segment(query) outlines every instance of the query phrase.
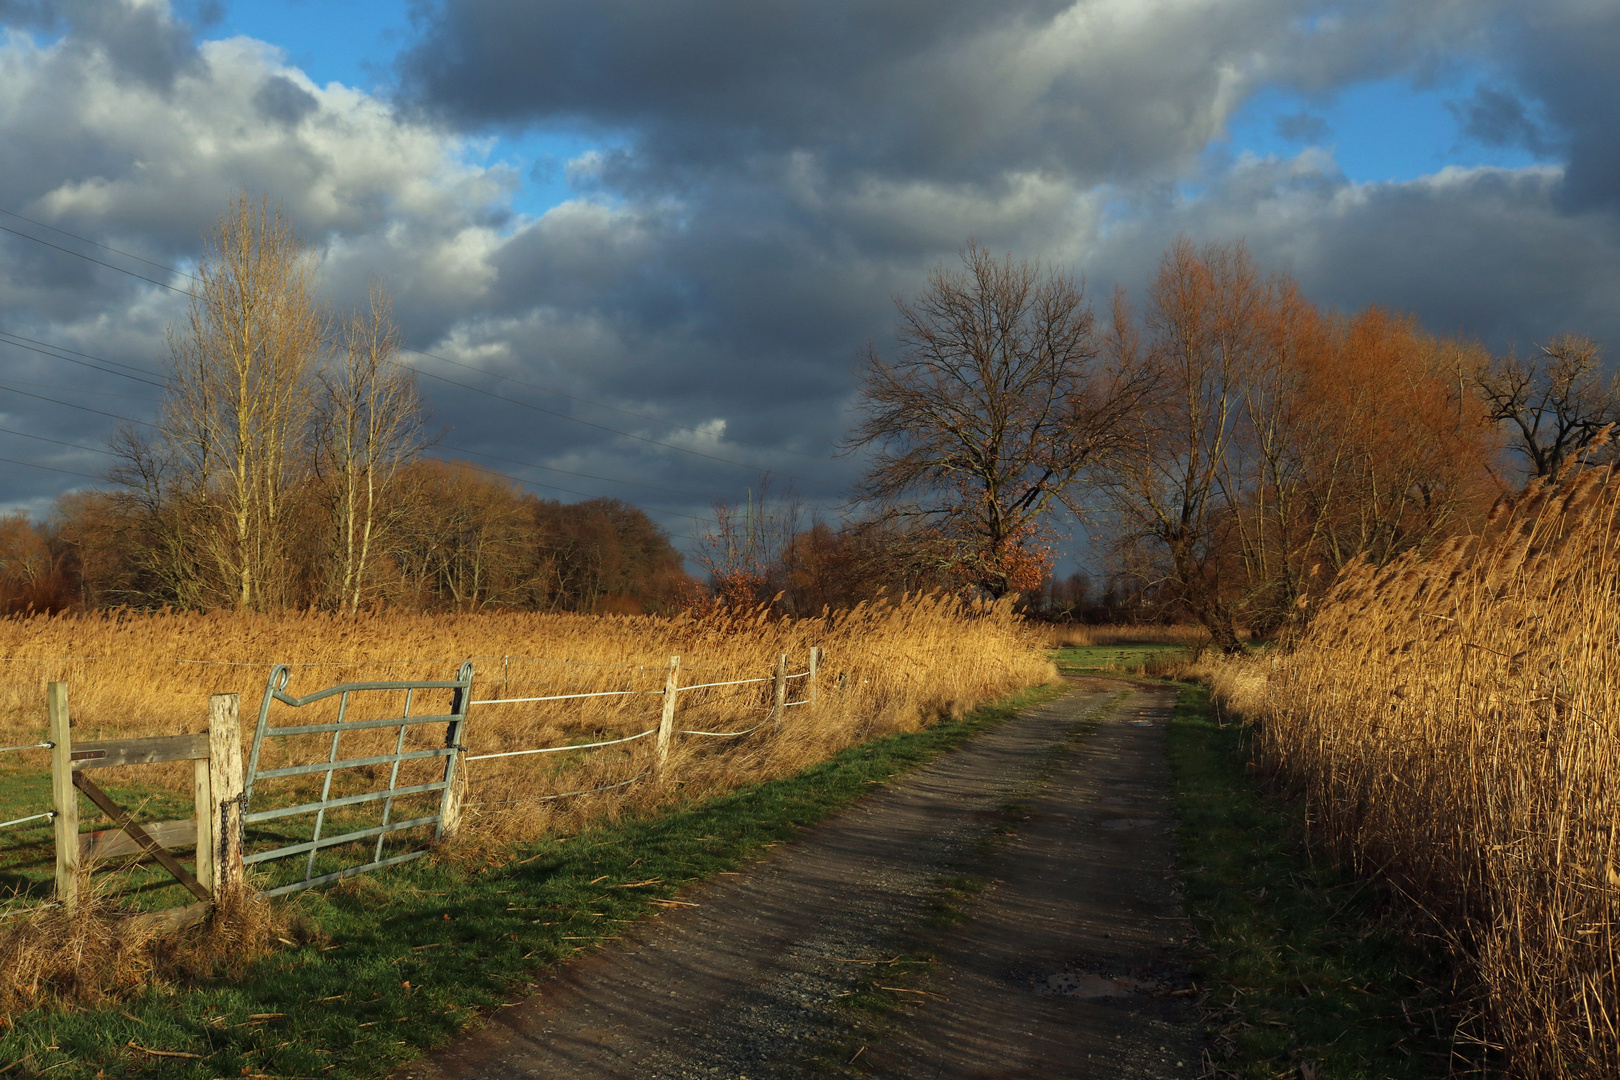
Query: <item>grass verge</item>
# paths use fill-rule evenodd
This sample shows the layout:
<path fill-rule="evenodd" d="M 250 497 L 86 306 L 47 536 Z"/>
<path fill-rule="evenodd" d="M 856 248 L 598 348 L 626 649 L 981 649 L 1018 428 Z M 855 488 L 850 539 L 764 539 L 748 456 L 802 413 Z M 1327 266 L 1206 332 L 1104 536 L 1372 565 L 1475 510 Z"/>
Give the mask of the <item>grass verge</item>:
<path fill-rule="evenodd" d="M 1264 795 L 1250 772 L 1246 728 L 1214 723 L 1204 687 L 1183 686 L 1168 736 L 1175 799 L 1181 822 L 1183 896 L 1203 942 L 1199 982 L 1208 990 L 1206 1020 L 1211 1041 L 1206 1076 L 1254 1078 L 1301 1077 L 1305 1080 L 1349 1080 L 1444 1076 L 1473 1067 L 1454 1051 L 1451 977 L 1443 960 L 1407 940 L 1385 917 L 1389 905 L 1377 886 L 1314 863 L 1307 845 L 1303 807 Z"/>
<path fill-rule="evenodd" d="M 211 1080 L 218 1077 L 374 1077 L 418 1056 L 521 994 L 534 973 L 619 934 L 630 921 L 668 903 L 680 888 L 735 866 L 857 799 L 874 783 L 890 779 L 1062 689 L 1036 688 L 954 720 L 857 746 L 789 778 L 756 785 L 649 819 L 627 819 L 532 846 L 501 866 L 427 859 L 302 895 L 292 905 L 301 930 L 287 948 L 250 966 L 240 978 L 146 988 L 118 1005 L 92 1009 L 38 1010 L 0 1020 L 0 1073 L 27 1078 L 151 1077 L 166 1080 Z"/>

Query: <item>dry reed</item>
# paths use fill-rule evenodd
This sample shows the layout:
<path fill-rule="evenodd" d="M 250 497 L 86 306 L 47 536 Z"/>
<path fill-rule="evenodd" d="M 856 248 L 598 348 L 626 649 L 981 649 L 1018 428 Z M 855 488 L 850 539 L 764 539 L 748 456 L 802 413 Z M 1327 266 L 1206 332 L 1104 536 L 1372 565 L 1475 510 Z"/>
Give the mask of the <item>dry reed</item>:
<path fill-rule="evenodd" d="M 1615 704 L 1620 674 L 1620 480 L 1606 468 L 1572 472 L 1497 509 L 1483 536 L 1456 540 L 1426 559 L 1407 558 L 1384 568 L 1355 566 L 1342 575 L 1296 647 L 1284 654 L 1237 664 L 1219 661 L 1207 674 L 1221 699 L 1260 720 L 1257 748 L 1264 765 L 1308 796 L 1315 834 L 1362 869 L 1382 874 L 1444 933 L 1479 982 L 1492 1039 L 1501 1044 L 1515 1074 L 1527 1077 L 1620 1076 L 1620 713 Z"/>

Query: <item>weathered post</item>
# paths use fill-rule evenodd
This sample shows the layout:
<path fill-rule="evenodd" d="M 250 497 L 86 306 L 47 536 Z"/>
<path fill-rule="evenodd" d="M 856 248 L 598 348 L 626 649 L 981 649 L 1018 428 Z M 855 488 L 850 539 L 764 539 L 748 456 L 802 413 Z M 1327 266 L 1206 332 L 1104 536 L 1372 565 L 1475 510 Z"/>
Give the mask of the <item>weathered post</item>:
<path fill-rule="evenodd" d="M 72 782 L 72 743 L 67 684 L 63 682 L 50 682 L 47 687 L 47 699 L 50 739 L 53 744 L 51 753 L 54 837 L 56 850 L 55 885 L 57 900 L 70 912 L 77 906 L 77 891 L 80 856 L 78 793 Z"/>
<path fill-rule="evenodd" d="M 774 698 L 771 718 L 776 727 L 781 725 L 786 702 L 788 653 L 783 652 L 779 654 L 775 671 L 774 688 Z"/>
<path fill-rule="evenodd" d="M 808 698 L 813 708 L 817 699 L 817 681 L 822 651 L 820 647 L 812 647 L 810 650 L 808 680 L 809 686 Z"/>
<path fill-rule="evenodd" d="M 243 884 L 242 844 L 244 779 L 239 714 L 239 694 L 220 694 L 209 697 L 209 734 L 208 785 L 211 804 L 210 839 L 213 853 L 207 878 L 202 877 L 201 855 L 199 854 L 199 878 L 217 901 L 225 893 Z M 201 848 L 203 824 L 199 817 L 199 853 Z"/>
<path fill-rule="evenodd" d="M 656 740 L 656 769 L 658 780 L 663 781 L 666 775 L 669 752 L 675 729 L 676 705 L 679 683 L 680 656 L 671 656 L 664 692 L 662 712 Z"/>
<path fill-rule="evenodd" d="M 214 866 L 216 858 L 214 839 L 216 828 L 215 804 L 212 797 L 211 770 L 212 747 L 210 739 L 210 757 L 193 759 L 193 789 L 196 836 L 195 852 L 196 860 L 196 878 L 213 896 L 216 892 Z"/>

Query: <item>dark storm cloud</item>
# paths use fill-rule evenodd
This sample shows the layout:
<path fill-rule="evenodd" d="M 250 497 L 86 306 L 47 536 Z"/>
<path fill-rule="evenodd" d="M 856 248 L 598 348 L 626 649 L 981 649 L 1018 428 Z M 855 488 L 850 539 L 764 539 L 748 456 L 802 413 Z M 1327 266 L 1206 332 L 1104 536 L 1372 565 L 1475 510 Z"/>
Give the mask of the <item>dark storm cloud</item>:
<path fill-rule="evenodd" d="M 274 75 L 267 79 L 253 97 L 253 103 L 262 115 L 285 124 L 295 124 L 319 108 L 315 96 L 284 76 Z"/>
<path fill-rule="evenodd" d="M 635 133 L 638 153 L 627 161 L 666 182 L 681 171 L 741 168 L 751 154 L 813 150 L 824 168 L 962 180 L 993 178 L 1006 169 L 1053 169 L 1097 179 L 1129 177 L 1197 153 L 1216 130 L 1253 57 L 1299 34 L 1285 0 L 1264 0 L 1223 6 L 1034 0 L 997 4 L 931 0 L 833 0 L 819 4 L 757 4 L 716 0 L 550 0 L 518 6 L 496 0 L 449 0 L 422 20 L 420 41 L 399 62 L 406 100 L 467 125 L 569 122 Z"/>
<path fill-rule="evenodd" d="M 1459 121 L 1463 134 L 1488 146 L 1521 148 L 1539 156 L 1550 155 L 1555 149 L 1554 141 L 1531 116 L 1524 102 L 1515 94 L 1489 86 L 1478 86 L 1469 100 L 1449 105 Z"/>
<path fill-rule="evenodd" d="M 1498 45 L 1504 67 L 1515 74 L 1523 90 L 1542 104 L 1549 121 L 1568 143 L 1568 167 L 1564 195 L 1572 207 L 1603 206 L 1620 211 L 1620 64 L 1620 8 L 1611 3 L 1572 2 L 1528 7 L 1505 28 Z"/>
<path fill-rule="evenodd" d="M 157 4 L 139 5 L 101 0 L 0 0 L 0 25 L 63 32 L 71 48 L 104 55 L 122 78 L 136 80 L 156 88 L 168 88 L 179 73 L 194 66 L 198 56 L 189 26 L 173 17 L 165 7 Z"/>

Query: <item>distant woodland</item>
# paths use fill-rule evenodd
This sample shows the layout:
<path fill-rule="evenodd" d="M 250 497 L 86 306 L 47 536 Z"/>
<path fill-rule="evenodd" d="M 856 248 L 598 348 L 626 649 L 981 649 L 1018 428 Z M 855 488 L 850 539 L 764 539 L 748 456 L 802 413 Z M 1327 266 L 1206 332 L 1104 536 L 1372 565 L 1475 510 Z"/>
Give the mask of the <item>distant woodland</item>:
<path fill-rule="evenodd" d="M 1258 267 L 1241 244 L 1172 246 L 1140 301 L 1116 292 L 1103 313 L 1069 276 L 968 245 L 959 266 L 937 268 L 918 296 L 899 301 L 895 345 L 868 354 L 845 448 L 867 466 L 841 522 L 810 521 L 766 480 L 742 502 L 716 504 L 688 568 L 666 533 L 635 505 L 607 498 L 567 504 L 539 498 L 487 469 L 435 457 L 428 415 L 401 350 L 386 290 L 376 284 L 364 309 L 336 316 L 318 296 L 315 255 L 267 202 L 237 199 L 209 235 L 185 321 L 170 330 L 165 404 L 151 426 L 118 431 L 104 487 L 64 495 L 46 520 L 0 517 L 0 611 L 112 607 L 328 611 L 528 609 L 620 614 L 766 602 L 798 615 L 919 588 L 1023 597 L 1032 610 L 1057 618 L 1195 619 L 1229 648 L 1243 628 L 1269 636 L 1300 624 L 1341 567 L 1390 559 L 1476 530 L 1499 498 L 1580 461 L 1605 462 L 1620 397 L 1595 341 L 1564 334 L 1521 354 L 1493 355 L 1475 341 L 1427 333 L 1413 318 L 1378 308 L 1339 313 L 1310 302 L 1293 280 Z M 1098 577 L 1052 578 L 1056 553 L 1078 526 L 1104 558 Z"/>

